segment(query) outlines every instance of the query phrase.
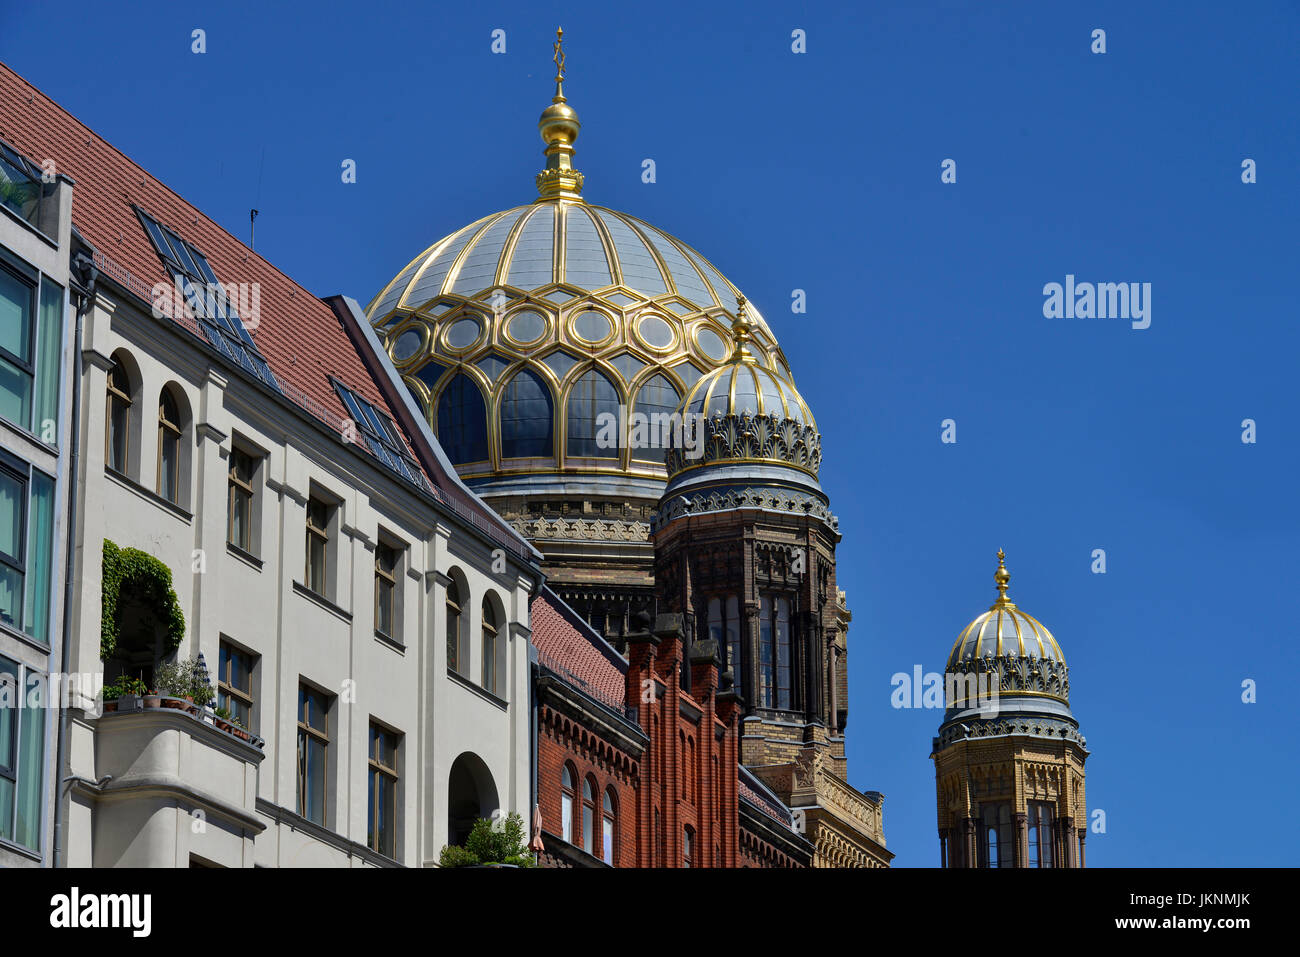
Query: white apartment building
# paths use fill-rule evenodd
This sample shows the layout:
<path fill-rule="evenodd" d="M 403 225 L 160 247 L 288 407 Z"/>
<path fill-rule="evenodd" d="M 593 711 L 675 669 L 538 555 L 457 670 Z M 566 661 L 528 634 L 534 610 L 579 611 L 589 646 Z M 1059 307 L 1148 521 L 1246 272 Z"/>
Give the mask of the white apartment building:
<path fill-rule="evenodd" d="M 0 67 L 0 96 L 9 103 L 3 134 L 33 158 L 50 157 L 70 179 L 72 243 L 94 262 L 81 274 L 76 508 L 64 672 L 140 680 L 153 692 L 165 662 L 203 657 L 220 713 L 165 694 L 124 695 L 108 710 L 84 698 L 60 713 L 51 832 L 55 866 L 420 866 L 435 863 L 442 845 L 461 841 L 475 818 L 531 810 L 528 604 L 541 582 L 537 553 L 460 484 L 352 300 L 317 300 L 6 68 Z"/>

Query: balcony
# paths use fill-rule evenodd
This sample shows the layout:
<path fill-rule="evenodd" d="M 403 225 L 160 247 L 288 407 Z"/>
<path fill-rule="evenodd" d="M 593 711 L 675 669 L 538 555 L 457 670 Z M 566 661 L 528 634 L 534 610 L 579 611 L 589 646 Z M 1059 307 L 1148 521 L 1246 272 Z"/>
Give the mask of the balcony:
<path fill-rule="evenodd" d="M 256 814 L 258 768 L 264 756 L 262 739 L 242 732 L 186 699 L 150 695 L 119 698 L 94 724 L 94 781 L 90 784 L 88 775 L 79 778 L 77 795 L 91 807 L 94 818 L 93 866 L 189 866 L 193 859 L 229 867 L 252 866 L 253 840 L 266 827 Z"/>

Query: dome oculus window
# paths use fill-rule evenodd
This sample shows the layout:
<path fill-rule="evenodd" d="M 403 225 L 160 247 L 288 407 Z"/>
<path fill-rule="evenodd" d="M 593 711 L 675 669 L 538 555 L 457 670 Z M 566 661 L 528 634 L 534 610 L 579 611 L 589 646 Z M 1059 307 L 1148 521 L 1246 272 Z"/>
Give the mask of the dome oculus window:
<path fill-rule="evenodd" d="M 573 324 L 575 335 L 584 341 L 591 343 L 600 343 L 612 335 L 613 327 L 609 318 L 602 313 L 592 310 L 585 310 L 577 315 Z"/>
<path fill-rule="evenodd" d="M 547 328 L 547 323 L 544 316 L 534 310 L 525 310 L 515 314 L 511 317 L 507 326 L 507 333 L 510 338 L 521 344 L 531 344 L 542 338 Z"/>

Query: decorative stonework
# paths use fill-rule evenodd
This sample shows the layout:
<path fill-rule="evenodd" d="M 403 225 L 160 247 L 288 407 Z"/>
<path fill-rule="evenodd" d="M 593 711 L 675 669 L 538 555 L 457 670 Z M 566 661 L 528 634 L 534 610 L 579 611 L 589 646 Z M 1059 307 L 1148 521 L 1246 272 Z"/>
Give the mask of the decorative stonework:
<path fill-rule="evenodd" d="M 1030 717 L 1008 717 L 985 720 L 970 720 L 960 724 L 956 723 L 941 730 L 934 742 L 936 751 L 957 742 L 967 739 L 1022 735 L 1051 738 L 1070 741 L 1086 749 L 1086 740 L 1073 723 L 1062 719 L 1040 716 Z"/>
<path fill-rule="evenodd" d="M 529 519 L 513 519 L 510 524 L 513 529 L 530 540 L 580 540 L 601 541 L 648 542 L 651 529 L 650 524 L 638 521 L 626 521 L 613 519 L 551 518 L 540 517 Z"/>
<path fill-rule="evenodd" d="M 959 675 L 972 674 L 996 676 L 998 695 L 1012 695 L 1018 692 L 1028 692 L 1053 697 L 1068 705 L 1069 697 L 1069 667 L 1060 661 L 1016 655 L 995 656 L 991 654 L 978 659 L 968 659 L 950 663 L 950 673 Z"/>
<path fill-rule="evenodd" d="M 775 490 L 770 488 L 741 486 L 694 496 L 676 495 L 652 518 L 649 528 L 650 534 L 683 515 L 730 511 L 739 508 L 758 508 L 774 511 L 808 515 L 822 520 L 833 530 L 838 531 L 838 519 L 831 511 L 824 500 L 812 494 L 791 490 Z"/>
<path fill-rule="evenodd" d="M 773 461 L 793 466 L 817 476 L 821 460 L 821 437 L 815 428 L 775 414 L 758 415 L 745 412 L 740 414 L 719 414 L 702 419 L 699 427 L 703 429 L 703 456 L 698 458 L 689 457 L 684 449 L 670 447 L 666 454 L 666 466 L 670 477 L 689 468 L 720 461 L 735 460 L 744 462 Z"/>

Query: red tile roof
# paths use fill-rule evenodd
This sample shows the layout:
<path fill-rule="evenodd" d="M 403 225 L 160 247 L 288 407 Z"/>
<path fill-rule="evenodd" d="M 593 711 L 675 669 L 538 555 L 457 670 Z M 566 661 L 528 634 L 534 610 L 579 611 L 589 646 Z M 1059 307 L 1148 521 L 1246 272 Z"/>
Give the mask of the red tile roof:
<path fill-rule="evenodd" d="M 739 796 L 767 815 L 788 828 L 791 827 L 791 818 L 789 810 L 777 799 L 765 790 L 749 770 L 742 765 L 738 769 L 737 781 Z"/>
<path fill-rule="evenodd" d="M 532 643 L 538 650 L 541 663 L 552 670 L 561 671 L 564 677 L 575 679 L 572 683 L 606 705 L 621 711 L 626 704 L 626 661 L 612 648 L 549 588 L 543 588 L 531 602 Z"/>
<path fill-rule="evenodd" d="M 108 262 L 97 261 L 102 273 L 147 299 L 154 283 L 173 281 L 131 206 L 135 204 L 204 253 L 221 283 L 257 283 L 260 289 L 260 322 L 249 333 L 289 397 L 338 432 L 349 415 L 329 381 L 330 374 L 391 415 L 392 409 L 331 308 L 259 256 L 5 65 L 0 62 L 0 138 L 40 165 L 53 159 L 56 172 L 74 179 L 72 221 L 79 232 Z M 178 322 L 198 337 L 197 325 L 188 317 L 176 317 Z"/>

